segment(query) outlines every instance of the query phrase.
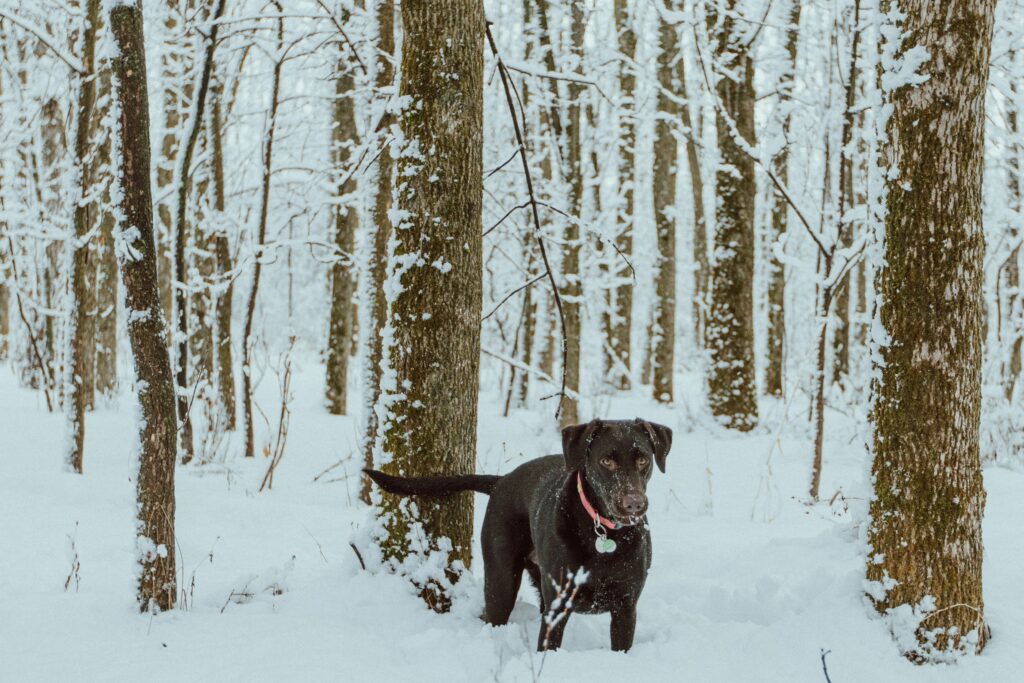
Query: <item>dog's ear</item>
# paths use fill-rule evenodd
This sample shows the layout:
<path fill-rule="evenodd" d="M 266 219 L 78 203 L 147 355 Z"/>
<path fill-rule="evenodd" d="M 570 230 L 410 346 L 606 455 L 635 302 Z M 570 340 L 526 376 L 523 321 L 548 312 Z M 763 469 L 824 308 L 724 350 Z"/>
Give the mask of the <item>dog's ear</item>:
<path fill-rule="evenodd" d="M 595 419 L 588 423 L 568 426 L 562 430 L 562 436 L 563 452 L 566 464 L 566 469 L 571 472 L 581 470 L 585 461 L 589 446 L 594 437 L 601 426 L 601 420 Z"/>
<path fill-rule="evenodd" d="M 660 471 L 665 472 L 665 467 L 666 459 L 672 443 L 672 430 L 666 426 L 659 424 L 649 422 L 640 418 L 636 418 L 635 423 L 645 431 L 651 440 L 654 448 L 654 453 L 655 461 Z"/>

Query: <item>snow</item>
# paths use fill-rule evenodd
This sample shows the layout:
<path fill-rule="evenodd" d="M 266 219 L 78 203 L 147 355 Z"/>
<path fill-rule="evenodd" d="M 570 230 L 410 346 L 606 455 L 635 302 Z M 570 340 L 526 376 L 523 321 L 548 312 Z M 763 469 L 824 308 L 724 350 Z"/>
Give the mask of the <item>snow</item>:
<path fill-rule="evenodd" d="M 368 510 L 358 502 L 358 419 L 330 416 L 321 408 L 322 369 L 312 359 L 296 364 L 294 413 L 288 448 L 270 492 L 255 493 L 268 462 L 230 458 L 222 465 L 179 467 L 177 485 L 180 609 L 156 616 L 138 614 L 134 596 L 134 485 L 129 476 L 131 396 L 122 395 L 119 408 L 88 414 L 85 475 L 68 474 L 61 468 L 62 415 L 47 413 L 37 394 L 20 388 L 6 365 L 0 372 L 0 615 L 0 681 L 135 680 L 143 670 L 149 680 L 327 680 L 512 681 L 567 680 L 822 681 L 822 649 L 833 681 L 1011 681 L 1024 666 L 1024 597 L 1019 587 L 1024 472 L 996 466 L 986 470 L 986 615 L 995 635 L 983 654 L 950 666 L 917 667 L 902 659 L 882 620 L 874 616 L 863 595 L 864 558 L 860 527 L 866 508 L 865 456 L 849 425 L 831 414 L 823 477 L 824 502 L 811 507 L 803 503 L 812 445 L 797 408 L 789 408 L 790 422 L 737 437 L 702 421 L 690 431 L 678 412 L 638 397 L 610 399 L 608 417 L 640 415 L 672 426 L 676 433 L 665 476 L 657 473 L 650 486 L 654 563 L 639 608 L 636 644 L 628 655 L 609 651 L 607 616 L 571 616 L 563 650 L 543 657 L 534 652 L 540 619 L 533 590 L 524 587 L 510 625 L 496 629 L 482 623 L 482 570 L 477 543 L 472 575 L 458 585 L 452 613 L 440 616 L 427 610 L 406 581 L 390 574 L 363 572 L 348 543 L 362 533 Z M 484 389 L 481 413 L 479 471 L 505 473 L 524 459 L 558 450 L 559 441 L 550 414 L 529 410 L 501 419 L 498 398 Z M 258 400 L 272 404 L 275 390 L 268 382 Z M 695 377 L 679 376 L 679 386 L 693 388 Z M 478 495 L 477 526 L 487 498 Z"/>

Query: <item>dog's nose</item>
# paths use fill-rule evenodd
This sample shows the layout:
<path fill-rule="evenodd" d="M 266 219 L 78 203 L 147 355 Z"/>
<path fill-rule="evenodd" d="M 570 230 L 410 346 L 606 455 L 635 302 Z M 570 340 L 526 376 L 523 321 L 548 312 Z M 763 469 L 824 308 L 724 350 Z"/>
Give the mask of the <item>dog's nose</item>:
<path fill-rule="evenodd" d="M 639 517 L 645 514 L 648 504 L 646 496 L 641 493 L 632 492 L 623 494 L 620 498 L 618 504 L 619 508 L 626 516 L 635 517 Z"/>

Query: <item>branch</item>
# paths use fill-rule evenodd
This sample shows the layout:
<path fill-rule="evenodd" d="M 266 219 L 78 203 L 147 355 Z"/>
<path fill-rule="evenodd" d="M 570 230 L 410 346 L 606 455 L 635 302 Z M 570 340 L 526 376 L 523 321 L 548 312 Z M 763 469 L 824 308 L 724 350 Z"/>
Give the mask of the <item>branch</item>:
<path fill-rule="evenodd" d="M 55 41 L 45 31 L 29 21 L 21 18 L 0 8 L 0 18 L 6 18 L 16 25 L 32 34 L 62 61 L 77 74 L 81 75 L 85 74 L 86 69 L 82 63 L 76 58 L 55 45 Z"/>
<path fill-rule="evenodd" d="M 543 240 L 537 200 L 533 188 L 532 178 L 526 154 L 526 147 L 521 130 L 519 120 L 516 114 L 512 91 L 514 87 L 510 83 L 508 71 L 498 51 L 490 29 L 490 21 L 485 24 L 486 37 L 492 53 L 498 64 L 499 72 L 519 149 L 519 153 L 524 171 L 532 212 L 536 238 L 545 268 L 546 274 L 551 286 L 559 317 L 562 334 L 561 342 L 563 359 L 560 395 L 566 396 L 566 366 L 564 359 L 567 353 L 566 325 L 562 302 L 549 261 Z M 559 401 L 555 416 L 559 416 L 563 402 Z"/>

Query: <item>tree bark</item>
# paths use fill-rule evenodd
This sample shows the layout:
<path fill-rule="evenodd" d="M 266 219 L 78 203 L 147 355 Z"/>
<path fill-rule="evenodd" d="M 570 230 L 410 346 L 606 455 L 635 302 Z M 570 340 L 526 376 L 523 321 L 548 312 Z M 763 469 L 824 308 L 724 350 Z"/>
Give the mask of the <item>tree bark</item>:
<path fill-rule="evenodd" d="M 383 389 L 376 408 L 380 416 L 378 461 L 388 473 L 409 476 L 474 472 L 475 468 L 482 294 L 483 108 L 483 41 L 485 26 L 482 0 L 435 0 L 430 3 L 406 2 L 401 5 L 404 30 L 400 94 L 411 101 L 399 120 L 407 147 L 402 150 L 395 177 L 400 179 L 396 197 L 402 218 L 390 241 L 388 267 L 389 290 Z M 389 535 L 381 542 L 385 557 L 401 562 L 415 552 L 409 535 L 418 537 L 417 546 L 447 553 L 445 574 L 450 582 L 457 574 L 456 562 L 467 568 L 471 564 L 473 497 L 468 492 L 442 500 L 418 499 L 416 511 L 399 497 L 383 494 L 379 513 Z M 424 599 L 433 609 L 444 610 L 449 604 L 439 576 L 419 584 Z"/>
<path fill-rule="evenodd" d="M 569 209 L 572 219 L 566 221 L 564 235 L 565 247 L 562 263 L 562 273 L 565 284 L 561 294 L 565 324 L 566 350 L 564 361 L 565 384 L 567 392 L 578 393 L 580 380 L 582 286 L 580 264 L 581 237 L 579 224 L 582 219 L 584 195 L 584 179 L 581 135 L 583 86 L 571 81 L 568 88 L 570 97 L 567 129 L 569 188 Z M 575 69 L 580 69 L 583 61 L 585 24 L 584 9 L 580 0 L 574 0 L 571 4 L 571 48 L 575 61 Z M 559 419 L 562 427 L 579 423 L 578 402 L 566 395 L 561 397 Z"/>
<path fill-rule="evenodd" d="M 232 334 L 233 293 L 234 279 L 231 275 L 233 267 L 228 233 L 222 219 L 226 207 L 224 169 L 222 123 L 222 109 L 223 87 L 219 81 L 214 84 L 212 91 L 210 130 L 210 142 L 212 150 L 213 176 L 215 210 L 218 218 L 218 228 L 215 240 L 216 264 L 218 279 L 215 302 L 216 322 L 214 340 L 216 351 L 216 379 L 220 405 L 224 415 L 226 430 L 233 431 L 236 427 L 237 414 L 233 359 Z"/>
<path fill-rule="evenodd" d="M 140 406 L 137 490 L 138 606 L 143 612 L 173 609 L 177 590 L 174 529 L 175 511 L 174 479 L 176 455 L 176 423 L 174 395 L 165 324 L 160 308 L 150 180 L 149 108 L 147 90 L 142 11 L 140 5 L 119 4 L 110 9 L 110 24 L 118 49 L 113 64 L 120 104 L 121 168 L 122 195 L 120 208 L 123 218 L 120 237 L 119 258 L 128 314 L 127 330 L 134 358 L 137 394 Z"/>
<path fill-rule="evenodd" d="M 329 412 L 338 415 L 347 414 L 348 365 L 353 340 L 355 279 L 353 265 L 355 237 L 359 219 L 353 195 L 356 190 L 354 175 L 349 168 L 353 149 L 358 143 L 355 113 L 355 84 L 350 56 L 346 57 L 351 48 L 342 43 L 337 69 L 334 109 L 333 146 L 335 173 L 339 175 L 334 222 L 336 254 L 331 273 L 331 304 L 326 366 L 327 385 L 326 394 Z M 347 17 L 347 12 L 342 16 L 343 22 Z M 346 204 L 339 203 L 347 197 Z"/>
<path fill-rule="evenodd" d="M 768 360 L 765 370 L 765 391 L 771 396 L 782 397 L 784 384 L 785 338 L 785 268 L 772 251 L 769 256 L 768 315 L 767 343 L 768 349 Z M 779 106 L 784 109 L 782 128 L 785 142 L 773 161 L 774 173 L 784 186 L 788 183 L 789 139 L 792 116 L 788 109 L 792 96 L 798 46 L 800 17 L 802 4 L 800 0 L 792 0 L 787 28 L 786 48 L 788 59 L 779 83 Z M 776 192 L 772 208 L 769 246 L 788 230 L 788 204 L 782 194 Z"/>
<path fill-rule="evenodd" d="M 901 87 L 892 94 L 893 113 L 887 125 L 889 162 L 898 175 L 889 179 L 884 260 L 879 273 L 880 319 L 892 342 L 881 349 L 881 374 L 875 388 L 873 462 L 874 497 L 871 502 L 867 578 L 874 583 L 870 595 L 879 612 L 912 608 L 918 620 L 914 634 L 899 643 L 913 661 L 945 661 L 953 651 L 979 652 L 987 641 L 982 592 L 982 521 L 985 499 L 979 453 L 984 301 L 983 278 L 982 176 L 984 159 L 985 104 L 995 0 L 969 0 L 941 5 L 923 0 L 907 0 L 900 5 L 904 15 L 902 52 L 920 46 L 930 55 L 917 72 L 928 79 L 918 85 Z M 895 619 L 894 628 L 906 628 L 904 615 Z"/>
<path fill-rule="evenodd" d="M 1006 278 L 1008 319 L 1007 333 L 1010 352 L 1004 368 L 1004 394 L 1007 401 L 1012 403 L 1016 386 L 1021 374 L 1022 364 L 1022 344 L 1024 340 L 1022 336 L 1022 305 L 1020 269 L 1020 249 L 1019 242 L 1024 232 L 1018 222 L 1010 231 L 1010 240 L 1015 246 L 1008 257 Z M 1018 100 L 1018 88 L 1016 74 L 1012 74 L 1010 84 L 1011 99 L 1008 114 L 1008 125 L 1010 145 L 1008 152 L 1008 186 L 1011 208 L 1017 216 L 1021 216 L 1022 203 L 1021 198 L 1020 158 L 1021 152 Z M 1016 51 L 1011 51 L 1008 60 L 1011 65 L 1016 65 Z"/>
<path fill-rule="evenodd" d="M 735 28 L 735 0 L 727 0 L 727 12 L 718 13 L 716 8 L 709 8 L 709 22 L 714 28 L 716 59 L 721 70 L 716 85 L 719 107 L 717 111 L 717 137 L 721 161 L 716 174 L 717 203 L 713 262 L 711 268 L 711 305 L 705 331 L 705 347 L 709 354 L 708 400 L 712 412 L 723 425 L 742 431 L 750 430 L 757 424 L 758 415 L 754 355 L 753 300 L 754 256 L 754 200 L 756 193 L 754 162 L 743 146 L 754 147 L 754 106 L 756 95 L 753 83 L 753 63 L 749 48 L 735 39 L 741 32 Z"/>
<path fill-rule="evenodd" d="M 615 0 L 614 6 L 615 26 L 618 39 L 618 47 L 624 61 L 619 65 L 618 80 L 623 102 L 619 144 L 620 150 L 619 181 L 623 201 L 617 212 L 617 232 L 614 243 L 626 258 L 632 257 L 634 213 L 636 125 L 634 95 L 636 83 L 635 69 L 636 35 L 632 28 L 631 21 L 630 3 L 626 0 Z M 608 343 L 612 362 L 609 374 L 618 388 L 624 390 L 629 388 L 631 379 L 631 346 L 633 285 L 630 281 L 615 286 L 611 293 L 610 326 L 608 330 Z M 615 280 L 627 278 L 626 266 L 617 258 L 611 272 Z"/>
<path fill-rule="evenodd" d="M 697 141 L 701 139 L 699 120 L 699 99 L 695 100 L 694 110 L 697 116 L 692 116 L 690 110 L 691 104 L 686 87 L 685 64 L 684 59 L 679 59 L 677 65 L 677 79 L 681 96 L 687 103 L 679 107 L 682 123 L 686 131 L 685 149 L 690 177 L 691 199 L 693 210 L 693 258 L 695 266 L 693 289 L 693 305 L 692 312 L 695 343 L 701 345 L 703 341 L 705 314 L 707 307 L 707 294 L 709 282 L 709 266 L 707 252 L 707 232 L 704 202 L 704 186 Z"/>
<path fill-rule="evenodd" d="M 365 424 L 363 443 L 364 464 L 373 468 L 375 438 L 379 423 L 376 408 L 381 389 L 381 363 L 383 355 L 382 332 L 387 314 L 387 304 L 384 291 L 387 259 L 387 243 L 393 231 L 389 214 L 392 200 L 392 187 L 393 163 L 390 149 L 384 149 L 378 160 L 376 184 L 376 195 L 373 210 L 373 233 L 372 252 L 363 296 L 367 301 L 366 361 L 365 376 Z M 394 89 L 395 69 L 395 29 L 394 0 L 378 0 L 377 14 L 378 32 L 375 84 L 377 92 L 390 99 Z M 395 119 L 389 112 L 385 112 L 380 128 L 390 131 Z M 361 494 L 363 501 L 369 503 L 371 486 L 369 479 L 365 477 Z"/>
<path fill-rule="evenodd" d="M 680 95 L 678 78 L 684 75 L 675 67 L 682 59 L 678 51 L 677 27 L 661 19 L 659 28 L 660 50 L 658 57 L 658 113 L 655 125 L 654 160 L 652 176 L 654 207 L 658 249 L 655 312 L 651 346 L 653 393 L 655 400 L 664 403 L 671 403 L 673 399 L 674 351 L 675 340 L 676 240 L 676 171 L 678 160 L 678 145 L 673 128 L 675 119 L 680 116 L 680 107 L 673 98 Z"/>
<path fill-rule="evenodd" d="M 94 330 L 91 312 L 92 299 L 87 290 L 88 271 L 93 265 L 87 240 L 90 230 L 90 205 L 83 199 L 89 195 L 91 175 L 89 165 L 92 117 L 96 99 L 95 57 L 100 11 L 100 0 L 87 0 L 85 7 L 85 25 L 83 34 L 82 63 L 85 69 L 80 75 L 75 153 L 80 183 L 80 200 L 75 204 L 74 219 L 75 238 L 72 242 L 73 260 L 70 297 L 72 316 L 68 331 L 70 377 L 66 385 L 66 404 L 70 414 L 71 437 L 67 463 L 74 472 L 83 472 L 85 424 L 85 410 L 90 401 L 92 376 L 87 367 L 91 368 L 94 357 Z"/>
<path fill-rule="evenodd" d="M 117 223 L 112 210 L 113 202 L 112 183 L 108 183 L 102 195 L 100 204 L 92 214 L 99 225 L 96 243 L 97 269 L 95 293 L 95 339 L 95 391 L 109 399 L 117 393 L 117 341 L 118 267 L 114 246 L 114 231 Z M 94 135 L 103 128 L 114 94 L 111 85 L 111 70 L 109 64 L 104 63 L 99 69 L 97 111 L 93 118 Z M 109 131 L 97 149 L 96 171 L 113 175 L 112 160 L 112 137 L 114 133 Z"/>

